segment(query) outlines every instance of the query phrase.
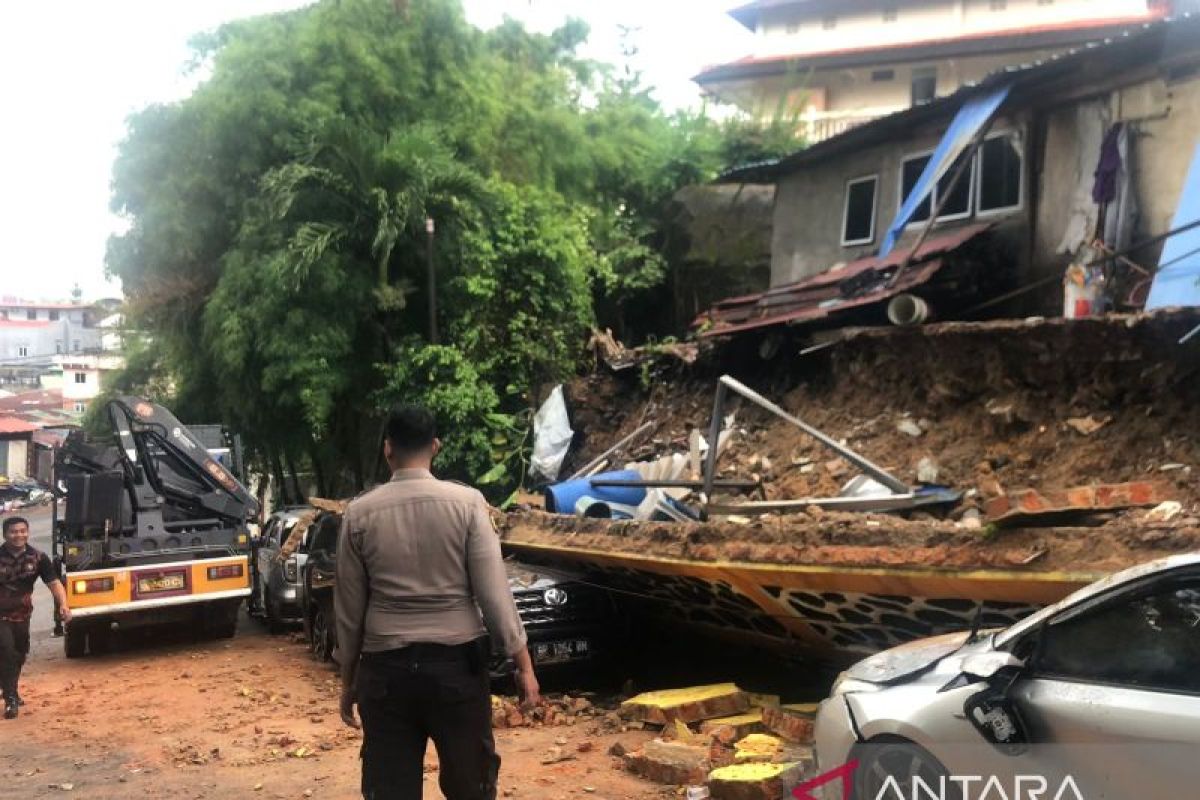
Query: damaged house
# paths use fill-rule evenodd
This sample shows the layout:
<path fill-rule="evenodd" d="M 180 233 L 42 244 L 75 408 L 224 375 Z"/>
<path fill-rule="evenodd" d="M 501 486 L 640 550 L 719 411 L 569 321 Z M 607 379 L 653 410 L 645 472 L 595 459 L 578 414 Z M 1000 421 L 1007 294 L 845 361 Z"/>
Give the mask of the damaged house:
<path fill-rule="evenodd" d="M 1165 234 L 1171 230 L 1200 133 L 1200 17 L 1188 15 L 1135 28 L 1116 37 L 1025 66 L 1002 70 L 954 93 L 859 126 L 776 161 L 738 168 L 723 176 L 723 182 L 775 184 L 770 290 L 719 302 L 695 320 L 701 337 L 756 329 L 784 330 L 786 326 L 838 327 L 888 322 L 919 322 L 928 319 L 977 319 L 990 315 L 1085 315 L 1108 309 L 1137 310 L 1144 307 Z M 1064 272 L 1078 264 L 1066 281 L 1069 302 L 1064 305 Z"/>

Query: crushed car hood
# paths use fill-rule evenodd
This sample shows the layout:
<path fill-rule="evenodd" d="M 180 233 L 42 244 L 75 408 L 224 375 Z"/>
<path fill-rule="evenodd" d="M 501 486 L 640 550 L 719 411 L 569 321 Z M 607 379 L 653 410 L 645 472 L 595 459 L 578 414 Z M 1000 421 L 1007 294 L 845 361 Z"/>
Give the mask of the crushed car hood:
<path fill-rule="evenodd" d="M 510 590 L 515 591 L 544 590 L 573 580 L 574 576 L 562 572 L 524 564 L 507 558 L 505 563 Z"/>
<path fill-rule="evenodd" d="M 970 633 L 965 631 L 920 640 L 905 644 L 877 654 L 857 663 L 845 672 L 848 677 L 867 682 L 883 684 L 896 682 L 928 668 L 944 658 L 958 651 L 967 641 Z"/>

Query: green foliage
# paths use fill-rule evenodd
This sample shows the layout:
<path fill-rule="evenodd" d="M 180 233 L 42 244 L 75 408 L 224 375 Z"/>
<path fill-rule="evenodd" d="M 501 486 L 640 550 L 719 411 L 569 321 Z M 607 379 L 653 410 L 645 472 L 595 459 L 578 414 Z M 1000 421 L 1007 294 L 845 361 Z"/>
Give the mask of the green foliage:
<path fill-rule="evenodd" d="M 324 0 L 304 9 L 241 21 L 195 38 L 195 65 L 209 74 L 192 96 L 178 103 L 152 106 L 133 115 L 114 167 L 112 208 L 129 220 L 129 230 L 109 242 L 107 269 L 122 280 L 138 325 L 153 335 L 121 376 L 121 385 L 150 392 L 186 419 L 220 419 L 238 429 L 261 466 L 295 462 L 313 468 L 329 494 L 350 494 L 372 479 L 380 418 L 387 405 L 403 399 L 428 403 L 441 416 L 447 442 L 440 468 L 505 492 L 520 481 L 534 391 L 572 375 L 589 328 L 597 322 L 620 329 L 661 290 L 668 271 L 672 196 L 682 186 L 711 179 L 736 157 L 783 147 L 783 138 L 689 114 L 666 115 L 634 72 L 588 62 L 575 54 L 588 29 L 575 21 L 549 35 L 532 34 L 511 21 L 486 34 L 468 25 L 457 0 L 413 0 L 400 12 L 389 0 Z M 427 343 L 426 216 L 437 221 L 434 245 L 441 345 Z"/>

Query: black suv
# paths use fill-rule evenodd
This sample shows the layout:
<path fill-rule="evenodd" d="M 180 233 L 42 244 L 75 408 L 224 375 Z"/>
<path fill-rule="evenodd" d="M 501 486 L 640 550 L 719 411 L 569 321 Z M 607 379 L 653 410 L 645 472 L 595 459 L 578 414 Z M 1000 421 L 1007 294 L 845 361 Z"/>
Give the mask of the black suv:
<path fill-rule="evenodd" d="M 583 583 L 573 576 L 506 560 L 509 583 L 528 637 L 529 652 L 540 672 L 571 667 L 603 668 L 627 631 L 627 625 L 613 598 L 606 590 Z M 336 645 L 335 627 L 333 623 L 333 589 L 336 577 L 336 550 L 341 518 L 338 514 L 323 511 L 314 522 L 307 559 L 303 568 L 300 595 L 305 631 L 313 657 L 324 662 L 333 658 Z M 497 653 L 493 658 L 491 671 L 494 678 L 504 678 L 514 667 L 510 660 Z"/>

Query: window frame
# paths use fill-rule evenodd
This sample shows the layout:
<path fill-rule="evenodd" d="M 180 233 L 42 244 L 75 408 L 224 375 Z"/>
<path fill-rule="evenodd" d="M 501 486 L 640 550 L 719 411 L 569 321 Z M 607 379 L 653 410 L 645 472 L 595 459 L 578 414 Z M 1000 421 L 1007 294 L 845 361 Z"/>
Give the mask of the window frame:
<path fill-rule="evenodd" d="M 17 358 L 29 358 L 29 345 L 25 344 L 17 344 Z"/>
<path fill-rule="evenodd" d="M 74 371 L 74 383 L 78 385 L 87 385 L 87 372 Z"/>
<path fill-rule="evenodd" d="M 1023 137 L 1019 136 L 1016 128 L 1008 128 L 990 132 L 986 136 L 976 154 L 975 195 L 974 208 L 976 217 L 985 219 L 1017 213 L 1024 210 L 1026 199 L 1026 156 Z M 1016 205 L 984 210 L 980 205 L 982 201 L 983 171 L 983 144 L 998 138 L 1009 138 L 1018 155 L 1020 162 L 1018 193 L 1018 201 Z"/>
<path fill-rule="evenodd" d="M 845 183 L 842 221 L 840 235 L 841 247 L 853 247 L 873 244 L 876 238 L 878 217 L 880 173 L 872 173 L 849 179 Z M 850 207 L 850 190 L 853 185 L 869 182 L 873 182 L 874 186 L 872 193 L 870 232 L 869 238 L 858 240 L 847 240 L 846 238 Z"/>
<path fill-rule="evenodd" d="M 1084 601 L 1078 605 L 1063 609 L 1003 648 L 1015 653 L 1024 644 L 1032 645 L 1032 654 L 1029 658 L 1028 673 L 1031 679 L 1104 687 L 1120 690 L 1189 697 L 1200 697 L 1200 692 L 1134 684 L 1112 680 L 1061 674 L 1047 670 L 1039 663 L 1043 646 L 1042 637 L 1056 625 L 1095 614 L 1102 614 L 1113 608 L 1153 596 L 1172 585 L 1193 582 L 1200 584 L 1200 577 L 1194 564 L 1153 575 L 1126 585 L 1115 587 L 1112 591 Z"/>

